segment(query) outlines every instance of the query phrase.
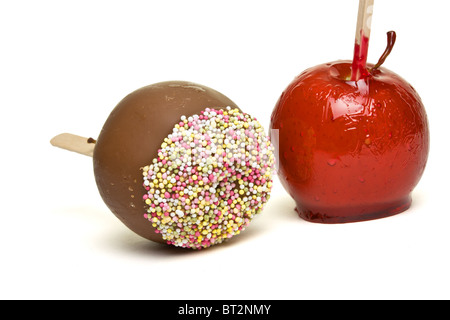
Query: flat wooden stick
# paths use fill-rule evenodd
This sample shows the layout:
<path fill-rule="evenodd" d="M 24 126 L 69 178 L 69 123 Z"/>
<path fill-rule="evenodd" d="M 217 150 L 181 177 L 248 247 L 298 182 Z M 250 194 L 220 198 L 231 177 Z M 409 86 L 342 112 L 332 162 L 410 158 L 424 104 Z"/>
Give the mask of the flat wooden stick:
<path fill-rule="evenodd" d="M 370 38 L 371 24 L 372 17 L 373 11 L 374 0 L 360 0 L 359 5 L 356 32 L 355 37 L 356 43 L 361 44 L 361 36 L 362 34 L 368 38 Z"/>
<path fill-rule="evenodd" d="M 369 39 L 370 35 L 374 0 L 359 0 L 359 6 L 355 38 L 354 55 L 352 65 L 352 70 L 351 81 L 358 81 L 361 77 L 365 77 L 367 75 L 366 64 L 368 52 Z"/>
<path fill-rule="evenodd" d="M 53 146 L 88 156 L 93 157 L 93 153 L 95 146 L 96 140 L 92 138 L 88 138 L 68 133 L 62 133 L 52 138 L 50 142 Z"/>

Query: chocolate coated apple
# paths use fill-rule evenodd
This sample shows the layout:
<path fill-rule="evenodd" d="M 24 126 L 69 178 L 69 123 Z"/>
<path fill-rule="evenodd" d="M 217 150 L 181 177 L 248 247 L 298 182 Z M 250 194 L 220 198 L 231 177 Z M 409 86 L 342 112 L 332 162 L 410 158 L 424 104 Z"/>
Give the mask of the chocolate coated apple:
<path fill-rule="evenodd" d="M 350 81 L 352 61 L 336 61 L 308 69 L 297 76 L 281 95 L 271 115 L 271 129 L 278 130 L 278 141 L 272 139 L 279 156 L 279 177 L 283 185 L 296 202 L 296 209 L 300 217 L 312 222 L 336 223 L 368 220 L 392 215 L 406 210 L 411 205 L 411 192 L 419 181 L 426 165 L 429 147 L 429 132 L 426 112 L 419 96 L 412 86 L 399 76 L 385 68 L 377 66 L 369 72 L 358 81 Z"/>
<path fill-rule="evenodd" d="M 126 226 L 144 238 L 183 247 L 198 249 L 218 243 L 238 233 L 247 226 L 254 214 L 258 213 L 269 197 L 271 182 L 271 167 L 273 163 L 272 147 L 257 120 L 242 112 L 227 96 L 205 86 L 184 81 L 168 81 L 147 86 L 133 92 L 124 98 L 113 110 L 105 123 L 96 143 L 94 151 L 94 172 L 99 191 L 106 205 Z"/>

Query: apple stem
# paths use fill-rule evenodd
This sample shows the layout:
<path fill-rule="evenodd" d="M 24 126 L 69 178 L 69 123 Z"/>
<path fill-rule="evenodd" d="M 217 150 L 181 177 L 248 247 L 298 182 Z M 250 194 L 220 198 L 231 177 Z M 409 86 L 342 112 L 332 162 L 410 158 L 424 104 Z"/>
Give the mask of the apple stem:
<path fill-rule="evenodd" d="M 357 24 L 355 39 L 354 53 L 352 66 L 352 70 L 351 81 L 357 81 L 362 78 L 369 74 L 366 68 L 369 41 L 374 0 L 360 0 L 359 5 Z"/>
<path fill-rule="evenodd" d="M 370 73 L 371 73 L 382 65 L 391 52 L 394 46 L 396 39 L 396 35 L 395 31 L 390 31 L 388 32 L 387 33 L 387 45 L 385 50 L 379 59 L 376 65 L 370 69 Z"/>

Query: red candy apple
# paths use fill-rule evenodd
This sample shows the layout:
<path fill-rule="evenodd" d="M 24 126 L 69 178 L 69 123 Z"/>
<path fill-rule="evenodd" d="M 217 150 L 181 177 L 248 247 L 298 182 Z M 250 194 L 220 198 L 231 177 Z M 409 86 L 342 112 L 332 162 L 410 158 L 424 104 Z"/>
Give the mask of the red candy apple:
<path fill-rule="evenodd" d="M 411 205 L 411 193 L 421 177 L 427 161 L 429 146 L 429 133 L 426 112 L 419 96 L 410 84 L 393 72 L 380 66 L 392 48 L 396 34 L 392 32 L 388 34 L 388 47 L 377 65 L 363 63 L 358 78 L 352 80 L 352 63 L 354 72 L 358 61 L 337 61 L 316 66 L 306 70 L 296 77 L 279 98 L 271 117 L 271 129 L 272 141 L 278 153 L 278 173 L 281 183 L 295 201 L 299 216 L 309 221 L 327 223 L 337 223 L 361 221 L 389 216 L 406 210 Z"/>

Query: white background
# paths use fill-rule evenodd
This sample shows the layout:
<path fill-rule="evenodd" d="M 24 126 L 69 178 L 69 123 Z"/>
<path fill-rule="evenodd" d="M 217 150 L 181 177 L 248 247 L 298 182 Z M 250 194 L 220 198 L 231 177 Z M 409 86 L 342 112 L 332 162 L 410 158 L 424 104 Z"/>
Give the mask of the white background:
<path fill-rule="evenodd" d="M 408 211 L 390 218 L 350 224 L 328 225 L 307 223 L 296 216 L 293 202 L 278 182 L 265 209 L 242 234 L 223 244 L 201 251 L 181 250 L 142 239 L 122 225 L 108 210 L 97 191 L 90 158 L 52 147 L 48 141 L 58 133 L 67 132 L 96 137 L 113 107 L 128 93 L 147 84 L 168 80 L 187 80 L 206 85 L 224 93 L 268 128 L 271 111 L 282 91 L 295 76 L 308 67 L 335 60 L 352 58 L 358 0 L 287 1 L 241 0 L 215 1 L 8 1 L 0 0 L 0 115 L 1 145 L 0 299 L 383 299 L 450 299 L 450 286 L 449 137 L 449 71 L 448 56 L 449 6 L 446 1 L 408 1 L 376 0 L 368 60 L 375 63 L 385 48 L 387 30 L 397 31 L 397 44 L 384 66 L 404 77 L 420 94 L 428 112 L 431 134 L 431 151 L 425 174 L 413 194 L 413 205 Z"/>

